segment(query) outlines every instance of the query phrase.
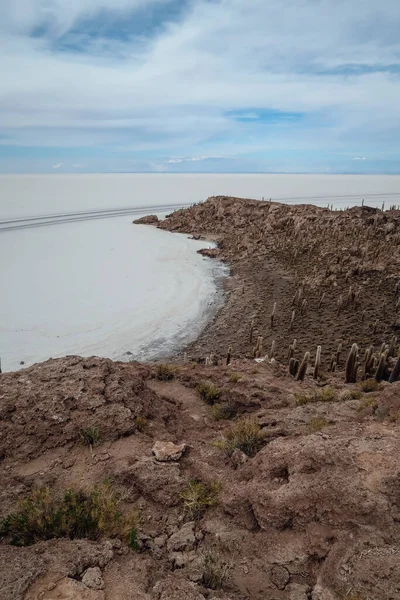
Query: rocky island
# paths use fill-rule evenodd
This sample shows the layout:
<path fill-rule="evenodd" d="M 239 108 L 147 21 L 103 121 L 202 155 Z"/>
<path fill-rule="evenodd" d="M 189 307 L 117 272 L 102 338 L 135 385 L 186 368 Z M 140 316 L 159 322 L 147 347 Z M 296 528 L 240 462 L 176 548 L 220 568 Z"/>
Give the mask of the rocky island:
<path fill-rule="evenodd" d="M 84 600 L 384 600 L 400 598 L 400 393 L 399 330 L 400 286 L 400 212 L 393 207 L 385 211 L 361 206 L 343 211 L 214 196 L 203 203 L 174 213 L 164 220 L 144 219 L 143 223 L 216 241 L 213 258 L 229 264 L 225 306 L 184 355 L 162 364 L 121 363 L 99 358 L 66 357 L 0 376 L 0 597 L 5 600 L 73 599 Z"/>

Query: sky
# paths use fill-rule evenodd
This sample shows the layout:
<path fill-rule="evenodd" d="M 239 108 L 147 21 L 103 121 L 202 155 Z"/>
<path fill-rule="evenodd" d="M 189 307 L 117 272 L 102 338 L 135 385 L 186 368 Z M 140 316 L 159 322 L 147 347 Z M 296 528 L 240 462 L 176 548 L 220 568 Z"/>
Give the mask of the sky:
<path fill-rule="evenodd" d="M 171 172 L 213 172 L 400 173 L 400 0 L 167 0 L 0 0 L 0 173 Z"/>

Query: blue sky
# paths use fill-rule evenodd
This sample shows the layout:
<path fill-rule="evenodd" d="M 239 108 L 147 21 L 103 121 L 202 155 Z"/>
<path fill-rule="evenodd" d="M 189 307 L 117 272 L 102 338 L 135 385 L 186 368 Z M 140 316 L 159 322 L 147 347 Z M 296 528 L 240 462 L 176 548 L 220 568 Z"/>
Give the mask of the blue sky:
<path fill-rule="evenodd" d="M 187 0 L 0 0 L 0 173 L 42 172 L 295 172 L 400 173 L 400 0 Z"/>

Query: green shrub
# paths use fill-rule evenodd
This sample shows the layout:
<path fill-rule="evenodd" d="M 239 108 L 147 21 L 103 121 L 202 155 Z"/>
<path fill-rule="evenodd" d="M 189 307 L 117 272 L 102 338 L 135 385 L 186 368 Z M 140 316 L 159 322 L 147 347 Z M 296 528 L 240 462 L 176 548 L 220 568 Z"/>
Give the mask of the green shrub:
<path fill-rule="evenodd" d="M 204 401 L 208 404 L 214 404 L 220 397 L 222 393 L 222 390 L 211 382 L 209 381 L 201 381 L 196 388 L 202 399 Z"/>
<path fill-rule="evenodd" d="M 126 517 L 122 515 L 118 508 L 119 498 L 108 483 L 97 486 L 90 492 L 74 489 L 70 489 L 62 494 L 58 494 L 53 490 L 47 487 L 35 489 L 27 496 L 18 501 L 16 511 L 8 515 L 0 524 L 0 535 L 5 537 L 11 544 L 19 546 L 27 546 L 42 540 L 46 540 L 54 538 L 85 538 L 96 540 L 103 536 L 120 536 L 128 539 L 137 524 L 137 516 Z"/>
<path fill-rule="evenodd" d="M 186 487 L 182 493 L 181 497 L 183 504 L 184 513 L 189 519 L 198 520 L 202 517 L 207 508 L 216 504 L 220 487 L 220 485 L 215 482 L 208 485 L 201 482 L 201 481 L 193 479 L 188 482 Z"/>
<path fill-rule="evenodd" d="M 84 443 L 91 448 L 98 444 L 100 440 L 100 433 L 98 428 L 94 426 L 83 429 L 80 432 L 81 437 Z"/>
<path fill-rule="evenodd" d="M 203 554 L 202 559 L 203 573 L 202 582 L 207 589 L 217 590 L 222 588 L 227 578 L 229 570 L 229 566 L 222 558 L 220 554 L 214 551 L 208 551 Z"/>
<path fill-rule="evenodd" d="M 236 408 L 232 404 L 228 402 L 222 403 L 217 403 L 212 406 L 211 410 L 211 414 L 214 420 L 218 421 L 219 420 L 226 420 L 234 418 L 236 416 L 237 412 Z"/>
<path fill-rule="evenodd" d="M 134 528 L 129 532 L 128 537 L 128 545 L 131 549 L 135 551 L 139 551 L 140 549 L 140 545 L 138 539 L 138 532 L 136 528 Z"/>
<path fill-rule="evenodd" d="M 240 450 L 249 456 L 255 454 L 262 445 L 264 441 L 264 436 L 256 419 L 250 418 L 245 418 L 236 422 L 229 428 L 223 432 L 223 439 L 215 442 L 215 445 L 226 451 L 230 457 L 236 449 Z"/>
<path fill-rule="evenodd" d="M 166 364 L 160 364 L 157 368 L 156 376 L 158 380 L 165 381 L 169 381 L 173 379 L 174 379 L 176 372 L 175 368 L 170 365 Z"/>

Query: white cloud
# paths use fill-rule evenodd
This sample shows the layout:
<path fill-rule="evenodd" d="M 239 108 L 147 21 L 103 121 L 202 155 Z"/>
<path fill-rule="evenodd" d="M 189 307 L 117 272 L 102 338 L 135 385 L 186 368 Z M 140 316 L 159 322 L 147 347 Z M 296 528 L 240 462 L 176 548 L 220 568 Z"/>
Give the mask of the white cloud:
<path fill-rule="evenodd" d="M 62 163 L 57 163 L 53 165 L 52 168 L 57 170 L 58 168 L 59 170 L 62 165 Z"/>
<path fill-rule="evenodd" d="M 191 0 L 179 21 L 158 27 L 152 37 L 125 39 L 87 39 L 80 33 L 86 46 L 86 53 L 57 48 L 54 43 L 60 36 L 68 34 L 79 21 L 92 18 L 102 9 L 121 13 L 151 6 L 168 5 L 168 0 L 2 0 L 0 8 L 0 67 L 2 75 L 0 93 L 0 143 L 33 146 L 107 146 L 113 149 L 152 150 L 175 156 L 170 162 L 204 160 L 205 156 L 227 155 L 271 149 L 313 149 L 326 146 L 344 149 L 362 145 L 368 153 L 371 145 L 380 144 L 385 148 L 396 147 L 400 120 L 400 76 L 388 67 L 399 64 L 400 40 L 397 34 L 400 24 L 399 0 L 387 0 L 379 6 L 374 0 L 320 0 L 317 4 L 312 0 L 252 0 L 250 11 L 248 0 Z M 283 123 L 259 119 L 255 109 L 304 113 L 303 120 Z M 29 32 L 41 26 L 49 27 L 45 37 L 30 37 Z M 228 115 L 231 111 L 242 111 L 240 121 Z M 351 65 L 356 66 L 355 74 L 351 74 Z"/>

